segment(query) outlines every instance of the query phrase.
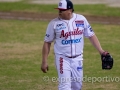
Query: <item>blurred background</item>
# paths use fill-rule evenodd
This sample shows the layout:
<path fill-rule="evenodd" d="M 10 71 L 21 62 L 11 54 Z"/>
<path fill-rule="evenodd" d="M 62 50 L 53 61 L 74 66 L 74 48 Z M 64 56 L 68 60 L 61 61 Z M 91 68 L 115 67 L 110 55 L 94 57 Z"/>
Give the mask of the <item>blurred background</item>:
<path fill-rule="evenodd" d="M 71 1 L 75 4 L 106 4 L 110 6 L 116 7 L 120 7 L 120 0 L 73 0 Z M 27 1 L 31 3 L 42 4 L 57 4 L 59 0 L 26 0 Z M 0 2 L 15 2 L 20 0 L 4 0 L 0 0 Z M 20 1 L 24 1 L 25 0 L 22 0 Z"/>

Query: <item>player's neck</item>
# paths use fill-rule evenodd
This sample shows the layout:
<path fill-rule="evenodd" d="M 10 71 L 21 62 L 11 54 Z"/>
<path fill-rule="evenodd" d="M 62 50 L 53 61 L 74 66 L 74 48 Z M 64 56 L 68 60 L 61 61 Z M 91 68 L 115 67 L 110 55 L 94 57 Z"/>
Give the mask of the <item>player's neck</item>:
<path fill-rule="evenodd" d="M 67 17 L 60 15 L 59 14 L 59 18 L 63 19 L 64 20 L 70 20 L 73 16 L 73 14 L 69 15 L 71 16 L 65 16 Z"/>

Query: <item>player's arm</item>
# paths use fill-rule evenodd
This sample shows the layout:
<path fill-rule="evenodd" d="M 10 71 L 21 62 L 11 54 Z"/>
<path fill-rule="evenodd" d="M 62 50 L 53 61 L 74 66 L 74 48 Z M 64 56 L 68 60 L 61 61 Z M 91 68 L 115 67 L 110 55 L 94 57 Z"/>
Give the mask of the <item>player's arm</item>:
<path fill-rule="evenodd" d="M 90 42 L 92 43 L 94 47 L 98 50 L 101 55 L 104 51 L 101 46 L 99 41 L 95 34 L 93 36 L 89 37 Z"/>
<path fill-rule="evenodd" d="M 48 65 L 47 61 L 48 55 L 50 51 L 50 47 L 52 42 L 53 41 L 55 36 L 54 34 L 54 30 L 53 26 L 54 28 L 53 22 L 50 22 L 48 25 L 46 32 L 45 39 L 44 37 L 44 42 L 42 50 L 42 60 L 41 69 L 45 74 L 48 70 Z"/>
<path fill-rule="evenodd" d="M 41 69 L 45 74 L 48 70 L 48 62 L 47 64 L 48 60 L 47 62 L 48 55 L 50 51 L 50 49 L 51 43 L 47 42 L 44 42 L 42 50 L 42 62 Z"/>

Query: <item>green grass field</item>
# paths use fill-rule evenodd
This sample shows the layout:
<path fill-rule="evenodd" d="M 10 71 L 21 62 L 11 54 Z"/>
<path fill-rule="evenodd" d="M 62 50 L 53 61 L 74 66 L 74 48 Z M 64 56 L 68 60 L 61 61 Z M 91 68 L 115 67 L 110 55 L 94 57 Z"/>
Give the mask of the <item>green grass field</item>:
<path fill-rule="evenodd" d="M 57 87 L 58 83 L 56 79 L 57 77 L 57 73 L 54 64 L 54 57 L 53 48 L 51 48 L 51 51 L 49 55 L 49 72 L 45 74 L 40 69 L 41 59 L 41 52 L 44 38 L 45 32 L 48 22 L 46 21 L 37 21 L 15 20 L 8 20 L 0 19 L 0 90 L 57 90 Z M 111 53 L 114 59 L 114 66 L 112 70 L 102 70 L 101 67 L 101 61 L 100 56 L 99 54 L 91 44 L 88 39 L 85 38 L 84 59 L 84 77 L 85 79 L 83 83 L 83 89 L 81 90 L 119 90 L 120 86 L 120 69 L 119 71 L 120 65 L 119 55 L 120 53 L 120 26 L 118 25 L 111 25 L 95 24 L 91 24 L 103 48 Z M 17 4 L 9 3 L 0 3 L 0 11 L 12 11 L 37 12 L 41 12 L 43 11 L 38 8 L 39 5 L 35 5 L 35 8 L 31 5 L 21 7 L 21 3 L 18 3 L 20 6 L 17 7 Z M 95 14 L 90 11 L 89 12 L 90 8 L 82 11 L 83 13 L 90 14 L 98 15 L 98 13 L 103 13 L 105 12 L 100 9 L 104 9 L 106 7 L 100 7 L 95 9 Z M 110 9 L 106 9 L 106 12 L 110 12 L 110 10 L 114 10 L 113 11 L 111 15 L 116 16 L 120 15 L 118 11 L 118 8 L 114 8 Z M 90 80 L 87 79 L 95 77 L 99 80 L 95 82 L 93 82 Z M 51 12 L 52 9 L 48 9 L 46 6 L 46 12 Z M 108 77 L 107 81 L 100 80 L 103 79 L 104 77 Z M 87 5 L 93 9 L 94 5 Z M 79 8 L 75 11 L 79 12 Z M 109 13 L 105 14 L 103 15 L 109 15 Z M 4 5 L 8 5 L 5 8 Z M 45 7 L 44 4 L 43 7 Z M 100 11 L 101 10 L 101 12 L 97 12 Z M 55 6 L 50 6 L 53 7 Z"/>
<path fill-rule="evenodd" d="M 53 52 L 53 48 L 51 48 L 51 51 L 49 57 L 49 65 L 50 69 L 48 73 L 46 74 L 45 74 L 40 71 L 41 55 L 41 49 L 43 42 L 46 27 L 48 23 L 49 22 L 29 21 L 9 20 L 4 20 L 0 19 L 0 67 L 1 65 L 0 72 L 1 72 L 0 77 L 0 90 L 54 90 L 52 89 L 57 90 L 57 82 L 53 81 L 52 82 L 52 78 L 57 77 L 56 69 L 55 68 L 54 63 Z M 120 27 L 117 25 L 108 25 L 92 24 L 93 27 L 95 32 L 99 39 L 103 48 L 109 51 L 113 56 L 115 61 L 114 66 L 112 70 L 108 71 L 101 70 L 101 65 L 100 56 L 87 39 L 85 39 L 84 58 L 84 76 L 87 77 L 103 77 L 107 76 L 113 78 L 119 77 L 120 80 L 119 62 L 120 64 L 119 57 L 120 59 L 119 54 L 120 53 L 119 48 L 120 37 L 119 36 L 119 31 Z M 106 82 L 96 82 L 92 83 L 92 82 L 85 81 L 83 84 L 83 90 L 119 90 L 120 86 L 120 81 L 118 82 L 114 81 Z M 43 76 L 47 76 L 51 79 L 48 82 L 43 80 Z"/>

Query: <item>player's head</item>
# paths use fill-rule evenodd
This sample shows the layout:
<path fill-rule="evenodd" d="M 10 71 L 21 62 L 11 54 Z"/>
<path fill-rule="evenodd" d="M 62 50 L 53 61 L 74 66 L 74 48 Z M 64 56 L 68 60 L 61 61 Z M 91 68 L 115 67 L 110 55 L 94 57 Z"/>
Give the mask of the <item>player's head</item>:
<path fill-rule="evenodd" d="M 74 11 L 73 4 L 70 0 L 60 0 L 59 5 L 58 3 L 58 8 L 55 9 L 61 10 L 65 10 L 72 9 L 72 11 Z"/>
<path fill-rule="evenodd" d="M 70 0 L 60 0 L 59 5 L 58 3 L 58 8 L 54 8 L 59 10 L 59 15 L 63 17 L 65 19 L 66 17 L 66 19 L 70 17 L 70 16 L 73 12 L 74 11 L 73 4 Z"/>

